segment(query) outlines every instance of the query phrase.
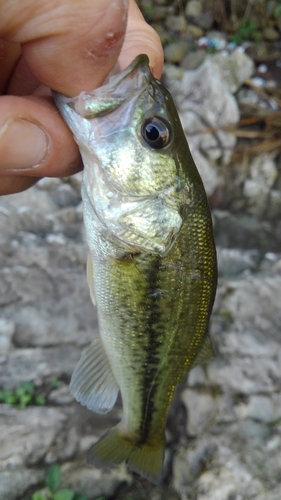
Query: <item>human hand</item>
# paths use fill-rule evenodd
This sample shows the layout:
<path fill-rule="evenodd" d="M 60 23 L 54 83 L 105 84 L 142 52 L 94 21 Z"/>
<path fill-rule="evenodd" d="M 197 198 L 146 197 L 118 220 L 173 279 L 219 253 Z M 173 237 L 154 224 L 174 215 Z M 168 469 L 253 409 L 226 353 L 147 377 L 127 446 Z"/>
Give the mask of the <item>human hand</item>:
<path fill-rule="evenodd" d="M 16 2 L 12 0 L 0 0 L 0 166 L 0 194 L 11 194 L 28 188 L 43 176 L 57 177 L 70 175 L 80 170 L 82 166 L 78 149 L 69 130 L 58 113 L 51 96 L 50 88 L 67 95 L 72 96 L 79 94 L 82 90 L 92 90 L 101 85 L 118 60 L 122 71 L 140 53 L 147 53 L 155 76 L 160 78 L 163 62 L 163 54 L 160 40 L 152 28 L 146 24 L 134 0 L 23 0 Z"/>

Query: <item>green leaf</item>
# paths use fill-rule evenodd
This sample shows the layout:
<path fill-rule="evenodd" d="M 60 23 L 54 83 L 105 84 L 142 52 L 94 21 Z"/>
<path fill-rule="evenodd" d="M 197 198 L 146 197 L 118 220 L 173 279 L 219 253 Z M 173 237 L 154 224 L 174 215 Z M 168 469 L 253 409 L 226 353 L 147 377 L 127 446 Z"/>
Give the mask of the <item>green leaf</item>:
<path fill-rule="evenodd" d="M 50 387 L 54 389 L 58 387 L 59 386 L 61 382 L 60 381 L 57 377 L 53 376 L 52 376 L 50 380 Z"/>
<path fill-rule="evenodd" d="M 280 4 L 276 6 L 274 12 L 274 17 L 277 18 L 281 15 L 281 4 Z"/>
<path fill-rule="evenodd" d="M 28 394 L 33 394 L 35 390 L 35 386 L 34 383 L 29 381 L 30 382 L 24 382 L 18 387 L 17 391 L 23 391 L 23 393 Z"/>
<path fill-rule="evenodd" d="M 47 498 L 39 492 L 35 492 L 32 496 L 32 500 L 47 500 Z"/>
<path fill-rule="evenodd" d="M 10 404 L 16 404 L 18 400 L 17 399 L 17 398 L 13 393 L 9 391 L 10 392 L 7 392 L 5 399 L 5 403 Z"/>
<path fill-rule="evenodd" d="M 35 399 L 35 404 L 39 406 L 44 405 L 46 404 L 46 400 L 44 396 L 40 395 L 38 395 Z"/>
<path fill-rule="evenodd" d="M 28 405 L 30 402 L 32 398 L 32 396 L 28 394 L 25 394 L 19 397 L 19 403 L 18 403 L 21 408 L 22 408 Z"/>
<path fill-rule="evenodd" d="M 53 493 L 59 488 L 61 481 L 61 476 L 60 465 L 58 464 L 53 464 L 48 470 L 45 479 L 45 483 Z"/>
<path fill-rule="evenodd" d="M 54 496 L 54 500 L 74 500 L 75 492 L 72 490 L 66 489 L 62 489 L 58 491 L 57 491 Z"/>

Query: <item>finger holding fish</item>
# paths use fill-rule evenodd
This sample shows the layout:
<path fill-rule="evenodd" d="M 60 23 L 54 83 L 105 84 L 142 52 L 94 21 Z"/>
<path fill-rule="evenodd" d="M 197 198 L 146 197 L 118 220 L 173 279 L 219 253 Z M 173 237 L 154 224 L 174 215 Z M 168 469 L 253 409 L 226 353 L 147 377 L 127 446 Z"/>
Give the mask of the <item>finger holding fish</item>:
<path fill-rule="evenodd" d="M 128 3 L 122 0 L 82 0 L 78 2 L 71 2 L 64 0 L 53 2 L 26 0 L 17 3 L 9 0 L 0 4 L 0 53 L 3 57 L 4 62 L 1 68 L 0 87 L 3 94 L 0 99 L 0 194 L 6 194 L 28 188 L 43 176 L 63 176 L 70 175 L 82 168 L 79 152 L 68 129 L 59 115 L 51 99 L 50 87 L 69 95 L 75 95 L 83 89 L 92 89 L 100 85 L 115 65 L 121 53 L 121 65 L 130 63 L 141 44 L 150 55 L 152 63 L 159 76 L 162 69 L 163 52 L 157 35 L 145 22 L 134 3 L 130 0 L 128 33 L 125 38 Z M 134 39 L 130 26 L 134 27 Z"/>

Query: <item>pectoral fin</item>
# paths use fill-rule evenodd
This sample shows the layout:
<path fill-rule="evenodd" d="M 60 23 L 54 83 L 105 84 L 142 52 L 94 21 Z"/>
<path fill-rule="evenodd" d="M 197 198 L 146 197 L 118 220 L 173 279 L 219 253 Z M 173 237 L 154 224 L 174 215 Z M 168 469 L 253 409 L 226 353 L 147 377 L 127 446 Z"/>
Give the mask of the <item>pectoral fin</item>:
<path fill-rule="evenodd" d="M 113 407 L 116 401 L 119 389 L 112 371 L 108 358 L 99 337 L 88 347 L 84 350 L 71 378 L 70 389 L 76 400 L 94 412 L 104 414 L 110 411 Z"/>
<path fill-rule="evenodd" d="M 94 270 L 92 258 L 90 253 L 88 253 L 87 262 L 87 280 L 89 288 L 91 299 L 94 305 L 96 305 L 96 300 L 94 286 Z"/>

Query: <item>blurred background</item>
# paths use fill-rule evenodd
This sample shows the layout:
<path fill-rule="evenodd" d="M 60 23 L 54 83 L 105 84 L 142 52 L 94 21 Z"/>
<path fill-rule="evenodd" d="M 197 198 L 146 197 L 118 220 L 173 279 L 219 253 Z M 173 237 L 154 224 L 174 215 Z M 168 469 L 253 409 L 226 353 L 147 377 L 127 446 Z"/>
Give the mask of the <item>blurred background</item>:
<path fill-rule="evenodd" d="M 105 500 L 109 499 L 196 500 L 281 500 L 281 196 L 281 0 L 143 0 L 138 2 L 146 19 L 159 33 L 165 52 L 164 82 L 174 97 L 191 150 L 204 182 L 212 209 L 219 264 L 219 286 L 210 328 L 216 356 L 207 366 L 195 368 L 177 392 L 167 424 L 167 445 L 163 484 L 156 486 L 126 471 L 124 465 L 108 472 L 86 468 L 85 452 L 103 432 L 119 421 L 122 413 L 120 402 L 109 415 L 100 418 L 74 402 L 68 388 L 69 379 L 83 347 L 89 344 L 98 327 L 96 313 L 91 303 L 86 282 L 85 268 L 87 252 L 84 234 L 80 193 L 81 175 L 62 179 L 42 179 L 36 186 L 21 194 L 1 197 L 0 205 L 0 500 Z"/>

